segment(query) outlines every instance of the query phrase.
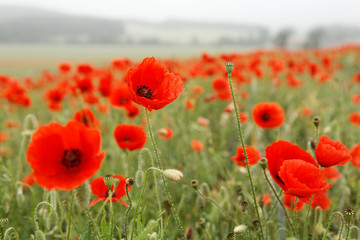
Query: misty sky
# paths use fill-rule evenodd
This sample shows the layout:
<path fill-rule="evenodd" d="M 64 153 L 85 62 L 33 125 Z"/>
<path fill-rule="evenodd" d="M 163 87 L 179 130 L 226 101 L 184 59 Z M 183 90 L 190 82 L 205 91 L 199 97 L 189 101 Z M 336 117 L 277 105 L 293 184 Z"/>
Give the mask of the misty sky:
<path fill-rule="evenodd" d="M 360 0 L 224 0 L 220 1 L 208 0 L 58 0 L 0 0 L 0 5 L 21 5 L 39 7 L 65 13 L 120 19 L 135 19 L 148 21 L 179 20 L 194 20 L 212 22 L 252 23 L 265 25 L 276 30 L 285 27 L 292 26 L 299 30 L 304 30 L 319 25 L 346 24 L 360 27 Z"/>

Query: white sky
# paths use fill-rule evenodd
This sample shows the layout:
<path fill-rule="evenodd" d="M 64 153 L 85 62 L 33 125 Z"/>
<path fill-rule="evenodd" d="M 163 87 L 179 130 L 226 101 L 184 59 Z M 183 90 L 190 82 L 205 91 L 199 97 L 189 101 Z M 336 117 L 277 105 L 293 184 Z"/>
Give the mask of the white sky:
<path fill-rule="evenodd" d="M 299 30 L 304 30 L 314 26 L 336 24 L 347 24 L 360 27 L 360 0 L 221 0 L 123 0 L 0 0 L 0 5 L 21 5 L 37 7 L 54 10 L 65 13 L 121 19 L 135 19 L 149 21 L 160 21 L 172 19 L 183 20 L 196 20 L 210 22 L 219 22 L 250 23 L 261 24 L 276 30 L 285 27 L 292 26 Z"/>

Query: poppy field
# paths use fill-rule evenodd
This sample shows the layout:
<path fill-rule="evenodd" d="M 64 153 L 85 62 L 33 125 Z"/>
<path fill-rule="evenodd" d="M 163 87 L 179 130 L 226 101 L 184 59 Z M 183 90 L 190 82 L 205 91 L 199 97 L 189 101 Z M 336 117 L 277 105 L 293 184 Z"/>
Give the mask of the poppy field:
<path fill-rule="evenodd" d="M 0 239 L 80 239 L 172 240 L 179 239 L 257 239 L 261 240 L 320 239 L 359 239 L 360 235 L 360 47 L 355 44 L 331 48 L 295 51 L 285 50 L 260 50 L 248 52 L 230 52 L 213 55 L 205 52 L 197 57 L 179 59 L 151 57 L 135 60 L 125 56 L 110 60 L 108 64 L 59 62 L 53 70 L 45 69 L 40 74 L 26 77 L 0 74 Z"/>

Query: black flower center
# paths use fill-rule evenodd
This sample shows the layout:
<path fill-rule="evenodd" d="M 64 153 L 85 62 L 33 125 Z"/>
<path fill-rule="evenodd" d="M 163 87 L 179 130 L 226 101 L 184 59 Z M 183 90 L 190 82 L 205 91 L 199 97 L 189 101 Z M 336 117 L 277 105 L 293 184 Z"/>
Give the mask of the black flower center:
<path fill-rule="evenodd" d="M 153 99 L 153 95 L 152 90 L 148 87 L 144 85 L 141 85 L 137 87 L 136 94 L 139 96 L 144 97 L 148 99 Z"/>
<path fill-rule="evenodd" d="M 82 154 L 80 150 L 78 149 L 73 149 L 72 148 L 65 150 L 64 153 L 61 164 L 64 165 L 67 169 L 76 167 L 80 165 L 81 161 Z"/>
<path fill-rule="evenodd" d="M 264 121 L 268 121 L 270 119 L 270 115 L 266 113 L 265 112 L 262 116 L 262 120 Z"/>

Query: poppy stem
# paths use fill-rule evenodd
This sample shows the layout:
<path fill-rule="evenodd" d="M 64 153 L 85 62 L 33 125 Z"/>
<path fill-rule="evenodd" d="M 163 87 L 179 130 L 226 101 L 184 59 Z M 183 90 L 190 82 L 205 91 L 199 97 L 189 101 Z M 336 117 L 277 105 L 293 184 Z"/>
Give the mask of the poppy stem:
<path fill-rule="evenodd" d="M 113 207 L 112 198 L 113 192 L 115 191 L 116 187 L 114 186 L 114 191 L 113 191 L 112 191 L 110 187 L 109 190 L 109 196 L 110 212 L 110 235 L 109 239 L 113 239 L 113 232 L 114 218 Z"/>
<path fill-rule="evenodd" d="M 238 132 L 243 150 L 245 158 L 246 164 L 247 173 L 250 184 L 252 196 L 253 198 L 255 209 L 257 217 L 260 223 L 260 235 L 261 239 L 264 239 L 263 230 L 262 225 L 260 220 L 260 216 L 256 199 L 256 195 L 253 183 L 249 166 L 248 159 L 242 134 L 240 121 L 234 93 L 232 83 L 231 74 L 232 73 L 228 72 L 228 80 L 233 102 L 235 113 L 235 117 L 237 121 L 237 124 Z"/>
<path fill-rule="evenodd" d="M 305 230 L 305 238 L 307 237 L 308 231 L 308 225 L 307 227 L 308 222 L 307 222 L 309 217 L 311 204 L 314 196 L 314 193 L 311 197 L 308 207 L 307 212 L 305 219 L 305 226 L 304 224 Z"/>
<path fill-rule="evenodd" d="M 342 213 L 338 211 L 337 211 L 333 213 L 332 213 L 330 217 L 330 220 L 327 227 L 325 234 L 323 236 L 322 240 L 325 240 L 330 227 L 334 217 L 337 215 L 340 215 L 341 217 L 342 223 L 341 228 L 339 234 L 339 239 L 341 239 L 342 232 L 344 227 L 345 221 L 344 217 Z"/>
<path fill-rule="evenodd" d="M 86 213 L 91 224 L 98 238 L 98 240 L 102 239 L 101 238 L 100 234 L 99 233 L 98 229 L 92 217 L 91 211 L 90 211 L 89 207 L 87 207 L 86 208 L 85 207 Z"/>
<path fill-rule="evenodd" d="M 162 171 L 161 173 L 162 180 L 167 197 L 171 207 L 171 211 L 176 221 L 177 226 L 181 234 L 183 239 L 185 239 L 185 231 L 179 218 L 176 207 L 175 206 L 172 201 L 172 197 L 168 189 L 166 180 Z M 163 171 L 163 169 L 160 158 L 158 152 L 156 144 L 153 136 L 152 129 L 150 122 L 149 114 L 147 109 L 145 107 L 145 110 L 147 121 L 148 128 L 151 141 L 154 149 L 157 162 L 160 170 Z"/>
<path fill-rule="evenodd" d="M 290 217 L 289 217 L 285 208 L 279 196 L 271 183 L 272 182 L 270 182 L 265 169 L 263 169 L 263 173 L 266 180 L 273 192 L 276 198 L 283 210 L 286 218 L 292 230 L 294 235 L 296 235 L 296 233 L 293 225 L 290 220 Z"/>
<path fill-rule="evenodd" d="M 125 188 L 127 197 L 129 203 L 128 208 L 125 214 L 124 225 L 124 230 L 125 240 L 129 239 L 128 238 L 127 233 L 127 224 L 128 216 L 130 212 L 132 205 L 132 204 L 129 194 L 128 189 L 128 185 L 127 183 Z"/>
<path fill-rule="evenodd" d="M 71 198 L 69 207 L 68 212 L 68 224 L 67 235 L 66 240 L 69 240 L 70 236 L 71 221 L 72 209 L 74 198 L 74 190 L 72 190 L 71 193 Z"/>
<path fill-rule="evenodd" d="M 138 210 L 140 203 L 141 200 L 144 192 L 145 191 L 145 187 L 148 179 L 148 176 L 151 170 L 155 170 L 161 172 L 162 172 L 161 170 L 154 167 L 150 167 L 146 172 L 145 178 L 142 190 L 136 206 L 135 212 L 133 220 L 133 225 L 132 227 L 130 240 L 134 239 L 133 238 L 133 235 L 135 226 L 135 222 L 137 217 Z"/>
<path fill-rule="evenodd" d="M 298 235 L 297 220 L 297 202 L 298 198 L 299 197 L 295 196 L 294 207 L 294 217 L 295 233 L 295 237 L 296 239 Z"/>

